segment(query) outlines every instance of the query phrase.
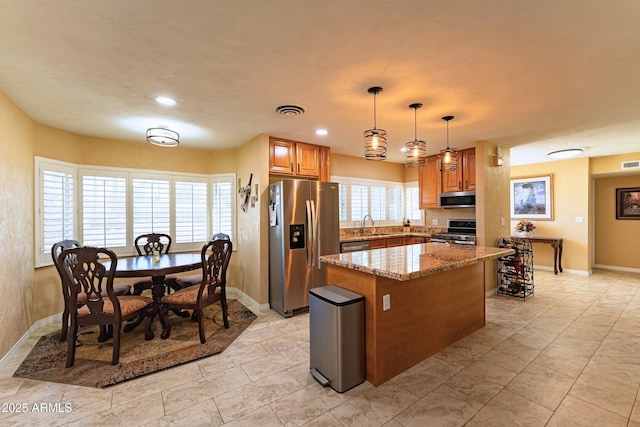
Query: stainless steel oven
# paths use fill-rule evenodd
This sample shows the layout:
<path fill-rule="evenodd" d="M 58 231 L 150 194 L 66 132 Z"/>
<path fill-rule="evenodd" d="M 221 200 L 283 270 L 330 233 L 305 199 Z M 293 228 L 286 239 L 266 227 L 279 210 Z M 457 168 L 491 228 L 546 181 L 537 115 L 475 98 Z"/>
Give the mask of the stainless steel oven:
<path fill-rule="evenodd" d="M 465 245 L 476 245 L 476 219 L 449 219 L 447 222 L 447 231 L 442 233 L 436 233 L 431 235 L 431 242 L 440 243 L 460 244 Z"/>

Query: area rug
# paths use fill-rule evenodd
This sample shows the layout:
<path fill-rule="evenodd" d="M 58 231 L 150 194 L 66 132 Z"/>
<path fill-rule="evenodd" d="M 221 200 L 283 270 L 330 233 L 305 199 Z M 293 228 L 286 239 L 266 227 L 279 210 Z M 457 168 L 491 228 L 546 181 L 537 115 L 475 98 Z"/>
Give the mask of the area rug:
<path fill-rule="evenodd" d="M 200 344 L 197 322 L 170 313 L 171 331 L 170 337 L 164 340 L 160 338 L 161 326 L 158 318 L 154 318 L 152 330 L 156 337 L 148 341 L 144 339 L 144 329 L 146 321 L 130 332 L 121 334 L 120 360 L 118 365 L 110 365 L 113 349 L 111 340 L 103 343 L 97 342 L 98 327 L 87 328 L 79 332 L 74 367 L 65 368 L 67 353 L 67 343 L 59 341 L 59 331 L 42 336 L 38 342 L 16 371 L 12 376 L 54 382 L 102 388 L 192 361 L 220 353 L 232 343 L 256 318 L 255 314 L 235 300 L 228 300 L 229 330 L 223 327 L 221 308 L 218 303 L 204 309 L 206 338 L 206 344 Z"/>

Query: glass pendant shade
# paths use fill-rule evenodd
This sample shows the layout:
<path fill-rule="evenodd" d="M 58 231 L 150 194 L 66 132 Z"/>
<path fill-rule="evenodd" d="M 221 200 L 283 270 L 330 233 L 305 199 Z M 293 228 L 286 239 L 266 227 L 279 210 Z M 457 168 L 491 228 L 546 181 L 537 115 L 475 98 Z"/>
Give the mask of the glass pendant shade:
<path fill-rule="evenodd" d="M 179 145 L 179 134 L 176 132 L 165 127 L 158 127 L 154 128 L 150 128 L 147 130 L 146 137 L 147 141 L 155 145 L 165 147 L 175 147 Z"/>
<path fill-rule="evenodd" d="M 426 141 L 421 140 L 417 140 L 417 109 L 423 106 L 421 105 L 423 104 L 418 103 L 409 105 L 410 108 L 414 109 L 414 140 L 406 143 L 405 146 L 405 167 L 419 167 L 425 165 L 427 161 Z"/>
<path fill-rule="evenodd" d="M 437 163 L 439 171 L 453 171 L 457 170 L 458 160 L 458 150 L 455 148 L 449 148 L 449 121 L 453 119 L 453 116 L 446 116 L 441 119 L 447 121 L 447 145 L 446 149 L 440 150 L 438 157 Z"/>
<path fill-rule="evenodd" d="M 367 160 L 386 160 L 387 147 L 386 132 L 385 130 L 376 128 L 376 95 L 382 91 L 382 87 L 373 87 L 368 89 L 368 92 L 374 95 L 374 125 L 373 129 L 369 129 L 364 132 L 364 158 Z"/>

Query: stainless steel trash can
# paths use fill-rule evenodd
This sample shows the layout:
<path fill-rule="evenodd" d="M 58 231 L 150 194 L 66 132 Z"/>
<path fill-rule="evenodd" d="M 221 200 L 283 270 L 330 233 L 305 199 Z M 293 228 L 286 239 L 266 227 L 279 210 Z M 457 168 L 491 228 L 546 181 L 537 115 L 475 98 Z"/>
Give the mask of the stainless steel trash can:
<path fill-rule="evenodd" d="M 365 381 L 364 296 L 334 285 L 310 289 L 309 301 L 310 329 L 310 370 L 315 379 L 323 385 L 328 385 L 336 391 L 342 393 L 360 384 Z"/>

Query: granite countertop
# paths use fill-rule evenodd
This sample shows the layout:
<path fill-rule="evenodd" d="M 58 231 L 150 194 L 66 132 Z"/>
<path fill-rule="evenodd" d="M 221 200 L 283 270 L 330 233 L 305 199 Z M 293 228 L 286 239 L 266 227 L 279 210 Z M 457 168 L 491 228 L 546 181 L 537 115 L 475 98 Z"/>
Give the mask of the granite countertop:
<path fill-rule="evenodd" d="M 405 281 L 452 269 L 474 264 L 483 261 L 494 259 L 515 253 L 514 249 L 463 245 L 458 245 L 446 243 L 426 243 L 388 248 L 360 251 L 356 252 L 321 256 L 320 260 L 326 263 L 400 281 Z"/>
<path fill-rule="evenodd" d="M 364 241 L 400 237 L 430 237 L 432 233 L 424 232 L 416 232 L 413 231 L 409 232 L 395 232 L 387 233 L 365 234 L 361 234 L 349 236 L 340 236 L 340 243 L 347 242 Z"/>

